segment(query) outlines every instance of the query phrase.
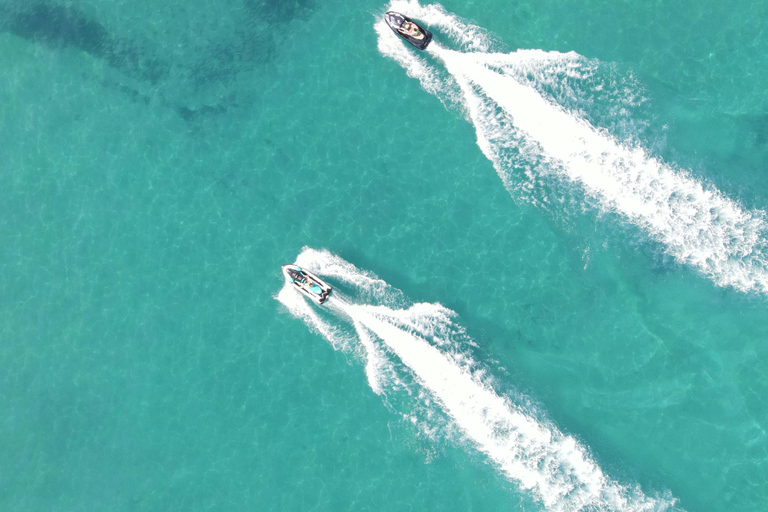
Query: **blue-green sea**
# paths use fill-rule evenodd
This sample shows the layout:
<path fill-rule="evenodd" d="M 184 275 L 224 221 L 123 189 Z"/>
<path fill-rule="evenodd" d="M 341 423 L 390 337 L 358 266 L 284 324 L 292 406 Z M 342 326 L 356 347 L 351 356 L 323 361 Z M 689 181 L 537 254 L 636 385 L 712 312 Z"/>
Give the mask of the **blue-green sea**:
<path fill-rule="evenodd" d="M 0 509 L 13 512 L 146 511 L 596 512 L 607 511 L 759 512 L 768 510 L 768 119 L 768 3 L 760 0 L 559 1 L 445 0 L 435 3 L 327 0 L 140 0 L 0 0 Z M 279 266 L 297 261 L 335 287 L 329 305 L 317 306 L 286 285 Z M 423 53 L 393 34 L 381 19 L 388 9 L 400 10 L 432 30 L 435 39 Z"/>

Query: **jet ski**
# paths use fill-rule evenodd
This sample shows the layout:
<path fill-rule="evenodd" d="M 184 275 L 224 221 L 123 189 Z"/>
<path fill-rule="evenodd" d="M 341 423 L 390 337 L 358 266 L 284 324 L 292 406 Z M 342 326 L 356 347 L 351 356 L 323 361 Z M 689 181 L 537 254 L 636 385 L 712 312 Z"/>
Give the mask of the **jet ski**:
<path fill-rule="evenodd" d="M 289 264 L 282 266 L 282 271 L 285 277 L 286 281 L 292 284 L 303 294 L 311 299 L 318 304 L 323 304 L 331 294 L 332 287 L 308 271 L 296 265 Z"/>
<path fill-rule="evenodd" d="M 428 45 L 432 39 L 432 33 L 427 30 L 416 23 L 409 18 L 399 13 L 392 11 L 385 13 L 385 20 L 389 27 L 398 35 L 420 50 L 424 50 Z"/>

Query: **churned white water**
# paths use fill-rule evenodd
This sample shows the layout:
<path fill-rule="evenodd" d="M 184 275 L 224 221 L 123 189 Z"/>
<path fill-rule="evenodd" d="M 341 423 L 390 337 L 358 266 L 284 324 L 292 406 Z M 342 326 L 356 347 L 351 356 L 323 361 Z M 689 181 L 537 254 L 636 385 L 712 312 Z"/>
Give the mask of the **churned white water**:
<path fill-rule="evenodd" d="M 277 297 L 294 314 L 338 348 L 358 355 L 364 362 L 370 386 L 377 393 L 386 395 L 398 387 L 407 386 L 410 396 L 417 397 L 427 394 L 432 400 L 415 404 L 416 408 L 438 407 L 449 420 L 447 424 L 439 422 L 424 427 L 433 436 L 449 436 L 452 429 L 457 430 L 476 449 L 483 453 L 504 476 L 544 504 L 548 510 L 568 512 L 581 510 L 636 511 L 666 510 L 673 506 L 673 499 L 647 497 L 636 487 L 621 485 L 607 476 L 589 454 L 589 450 L 572 437 L 563 433 L 524 400 L 513 400 L 495 391 L 481 365 L 477 364 L 464 348 L 472 341 L 455 321 L 455 313 L 438 304 L 409 303 L 401 293 L 369 273 L 360 271 L 347 262 L 329 252 L 305 249 L 296 262 L 324 279 L 333 276 L 351 296 L 336 293 L 325 306 L 318 308 L 307 301 L 288 283 Z M 374 303 L 357 302 L 366 297 Z M 429 411 L 421 417 L 430 418 Z"/>
<path fill-rule="evenodd" d="M 689 265 L 721 286 L 730 286 L 742 291 L 768 292 L 768 247 L 765 240 L 768 227 L 764 211 L 748 211 L 713 187 L 700 183 L 686 171 L 665 163 L 634 142 L 619 140 L 606 130 L 594 127 L 579 114 L 557 103 L 569 100 L 567 89 L 551 95 L 542 93 L 536 86 L 556 87 L 557 75 L 563 80 L 578 81 L 591 72 L 584 59 L 576 54 L 527 50 L 505 53 L 493 52 L 494 42 L 480 29 L 462 21 L 438 5 L 422 6 L 415 2 L 396 1 L 389 7 L 418 19 L 440 34 L 425 52 L 414 51 L 397 38 L 382 20 L 376 24 L 380 52 L 396 61 L 429 92 L 436 95 L 447 105 L 459 108 L 474 126 L 479 146 L 513 195 L 534 198 L 542 182 L 554 176 L 581 188 L 601 211 L 615 212 L 641 229 L 679 263 Z M 633 102 L 633 95 L 629 93 L 624 101 Z M 448 49 L 449 44 L 461 49 Z"/>

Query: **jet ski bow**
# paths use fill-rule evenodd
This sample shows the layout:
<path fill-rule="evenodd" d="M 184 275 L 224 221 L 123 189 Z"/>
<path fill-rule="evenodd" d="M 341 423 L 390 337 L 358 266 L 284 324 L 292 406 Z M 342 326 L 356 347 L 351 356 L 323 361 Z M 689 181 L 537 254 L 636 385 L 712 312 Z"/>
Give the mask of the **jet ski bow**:
<path fill-rule="evenodd" d="M 385 13 L 385 20 L 389 27 L 398 35 L 420 50 L 424 50 L 432 40 L 432 33 L 402 14 L 392 11 Z"/>
<path fill-rule="evenodd" d="M 332 293 L 332 287 L 310 272 L 296 265 L 290 264 L 282 265 L 282 271 L 287 282 L 293 285 L 296 289 L 319 305 L 324 303 Z"/>

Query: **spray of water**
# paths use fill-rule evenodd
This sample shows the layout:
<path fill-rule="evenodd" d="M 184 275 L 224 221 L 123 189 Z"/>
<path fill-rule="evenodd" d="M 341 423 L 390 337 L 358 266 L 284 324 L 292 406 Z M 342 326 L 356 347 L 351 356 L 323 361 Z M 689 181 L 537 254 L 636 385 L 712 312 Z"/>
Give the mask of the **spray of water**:
<path fill-rule="evenodd" d="M 327 303 L 328 309 L 312 306 L 288 283 L 277 297 L 290 311 L 331 342 L 335 348 L 355 354 L 364 361 L 369 384 L 376 393 L 389 397 L 400 391 L 413 403 L 404 405 L 406 419 L 422 417 L 422 430 L 432 438 L 451 437 L 456 432 L 490 461 L 503 475 L 537 500 L 548 510 L 562 512 L 589 511 L 656 511 L 673 509 L 674 499 L 645 496 L 637 487 L 622 485 L 610 479 L 595 462 L 585 447 L 572 437 L 563 433 L 523 396 L 513 391 L 498 393 L 489 374 L 471 355 L 472 341 L 457 322 L 455 313 L 438 304 L 410 303 L 402 294 L 371 274 L 361 271 L 329 252 L 304 249 L 296 263 L 325 278 L 334 277 L 335 294 Z M 395 400 L 386 400 L 390 405 L 400 403 Z"/>
<path fill-rule="evenodd" d="M 479 148 L 492 163 L 513 197 L 534 202 L 551 202 L 542 191 L 554 178 L 578 187 L 599 210 L 618 213 L 625 220 L 643 230 L 679 263 L 689 265 L 721 286 L 730 286 L 743 291 L 768 292 L 768 225 L 763 211 L 748 211 L 710 185 L 706 186 L 686 172 L 668 165 L 631 140 L 619 140 L 606 129 L 593 126 L 586 111 L 595 104 L 580 105 L 579 91 L 591 88 L 598 94 L 611 87 L 617 88 L 610 101 L 618 102 L 617 115 L 625 116 L 640 100 L 626 83 L 593 84 L 597 64 L 574 53 L 545 52 L 534 50 L 501 53 L 492 51 L 497 45 L 484 31 L 448 13 L 439 5 L 421 6 L 418 2 L 397 0 L 388 7 L 424 22 L 439 34 L 424 53 L 413 50 L 394 35 L 382 20 L 376 23 L 381 53 L 397 61 L 413 77 L 450 107 L 457 107 L 475 127 Z M 455 50 L 441 45 L 441 41 L 459 48 Z"/>

